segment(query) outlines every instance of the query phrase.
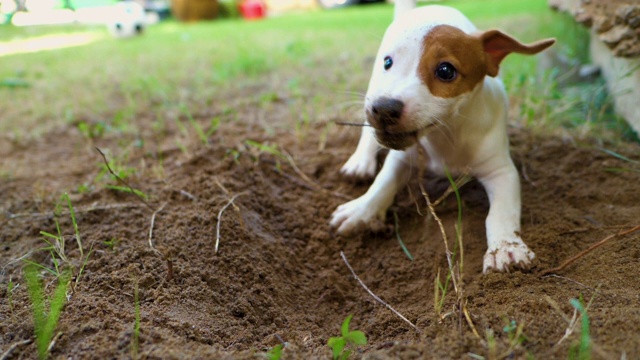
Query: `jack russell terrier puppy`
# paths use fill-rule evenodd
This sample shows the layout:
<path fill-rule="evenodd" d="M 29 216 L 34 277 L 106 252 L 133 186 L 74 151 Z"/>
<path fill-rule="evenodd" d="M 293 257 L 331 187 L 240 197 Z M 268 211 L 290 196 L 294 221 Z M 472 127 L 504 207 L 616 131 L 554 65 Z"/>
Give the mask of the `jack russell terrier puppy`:
<path fill-rule="evenodd" d="M 377 55 L 365 100 L 366 123 L 356 150 L 340 171 L 348 177 L 369 178 L 374 176 L 377 166 L 376 154 L 382 145 L 390 149 L 382 168 L 365 195 L 338 207 L 331 216 L 330 225 L 338 234 L 347 235 L 367 228 L 374 229 L 382 222 L 397 192 L 407 184 L 417 161 L 427 159 L 426 169 L 441 175 L 446 168 L 453 173 L 467 171 L 482 183 L 489 197 L 490 208 L 486 221 L 487 251 L 484 257 L 483 272 L 491 270 L 508 271 L 510 267 L 527 267 L 535 255 L 520 238 L 520 219 L 521 205 L 519 176 L 510 156 L 507 132 L 507 118 L 508 100 L 501 80 L 497 78 L 501 61 L 510 53 L 536 54 L 551 46 L 556 40 L 548 39 L 525 45 L 498 30 L 479 32 L 465 16 L 455 9 L 437 5 L 415 8 L 415 0 L 397 0 L 395 19 L 386 31 Z M 425 156 L 421 157 L 419 147 L 423 149 Z"/>

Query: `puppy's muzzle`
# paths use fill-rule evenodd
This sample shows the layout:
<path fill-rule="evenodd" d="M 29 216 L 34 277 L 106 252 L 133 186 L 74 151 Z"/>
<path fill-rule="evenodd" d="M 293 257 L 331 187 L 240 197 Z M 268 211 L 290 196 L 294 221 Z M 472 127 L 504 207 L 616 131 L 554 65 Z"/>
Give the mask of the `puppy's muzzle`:
<path fill-rule="evenodd" d="M 402 115 L 404 107 L 404 103 L 399 100 L 385 97 L 381 97 L 374 101 L 371 107 L 371 112 L 369 119 L 372 126 L 379 130 L 385 131 L 390 127 L 398 124 Z"/>
<path fill-rule="evenodd" d="M 402 121 L 405 104 L 401 101 L 396 99 L 385 97 L 381 97 L 376 99 L 367 111 L 367 117 L 370 124 L 376 130 L 376 138 L 381 145 L 392 149 L 403 150 L 415 142 L 417 131 L 407 131 Z"/>

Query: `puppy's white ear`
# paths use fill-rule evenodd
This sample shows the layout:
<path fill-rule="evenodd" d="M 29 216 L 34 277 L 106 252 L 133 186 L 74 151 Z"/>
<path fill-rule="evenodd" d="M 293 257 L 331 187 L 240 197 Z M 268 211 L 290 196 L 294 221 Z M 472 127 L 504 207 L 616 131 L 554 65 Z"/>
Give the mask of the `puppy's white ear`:
<path fill-rule="evenodd" d="M 530 44 L 522 44 L 517 40 L 497 30 L 492 30 L 484 32 L 480 35 L 487 61 L 487 74 L 493 77 L 498 75 L 499 67 L 502 60 L 509 54 L 513 52 L 522 54 L 531 55 L 539 53 L 555 43 L 555 39 L 552 38 L 538 41 Z"/>
<path fill-rule="evenodd" d="M 406 12 L 415 8 L 416 6 L 416 0 L 395 0 L 394 9 L 394 19 L 396 19 L 402 14 Z"/>

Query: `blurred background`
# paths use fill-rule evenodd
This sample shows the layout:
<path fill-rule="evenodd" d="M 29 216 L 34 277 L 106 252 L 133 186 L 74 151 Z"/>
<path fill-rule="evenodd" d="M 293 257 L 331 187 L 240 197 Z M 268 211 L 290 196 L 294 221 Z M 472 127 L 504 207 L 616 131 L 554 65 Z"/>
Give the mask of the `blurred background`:
<path fill-rule="evenodd" d="M 340 80 L 334 85 L 343 90 L 362 92 L 369 72 L 368 65 L 361 69 L 362 62 L 370 60 L 387 25 L 391 20 L 393 5 L 379 0 L 0 0 L 0 54 L 3 64 L 0 76 L 0 86 L 7 88 L 35 87 L 41 96 L 60 94 L 54 87 L 68 87 L 75 76 L 55 77 L 61 70 L 91 68 L 101 62 L 104 70 L 113 69 L 111 79 L 129 83 L 142 76 L 151 81 L 170 86 L 168 92 L 178 91 L 188 79 L 180 77 L 180 66 L 191 69 L 198 79 L 190 83 L 190 88 L 214 84 L 220 79 L 251 76 L 258 81 L 281 65 L 312 63 L 326 56 L 342 57 L 346 68 L 358 67 L 355 86 Z M 592 128 L 615 127 L 624 139 L 636 139 L 640 126 L 640 70 L 640 4 L 634 0 L 595 0 L 587 2 L 572 0 L 452 0 L 420 2 L 445 4 L 459 8 L 482 28 L 501 28 L 528 42 L 545 37 L 558 37 L 558 44 L 535 60 L 518 57 L 510 59 L 502 75 L 525 122 L 580 129 L 578 134 L 587 134 Z M 73 100 L 56 98 L 49 101 L 54 119 L 88 110 L 77 108 L 85 96 Z M 14 55 L 77 47 L 74 53 L 59 52 L 22 58 Z M 99 87 L 95 72 L 84 74 L 93 78 L 77 79 L 85 86 Z M 41 110 L 24 105 L 19 111 L 31 119 Z M 88 95 L 85 101 L 99 106 L 103 101 Z M 50 58 L 65 58 L 60 68 Z M 83 54 L 99 56 L 83 63 Z M 179 92 L 167 96 L 182 102 Z M 41 82 L 42 76 L 48 74 L 46 87 Z M 5 111 L 6 117 L 16 113 L 14 109 Z M 8 131 L 7 126 L 0 124 L 0 131 Z M 135 64 L 145 62 L 144 71 Z M 205 57 L 192 58 L 197 52 Z M 294 80 L 303 86 L 306 80 Z M 201 89 L 205 95 L 211 90 Z"/>

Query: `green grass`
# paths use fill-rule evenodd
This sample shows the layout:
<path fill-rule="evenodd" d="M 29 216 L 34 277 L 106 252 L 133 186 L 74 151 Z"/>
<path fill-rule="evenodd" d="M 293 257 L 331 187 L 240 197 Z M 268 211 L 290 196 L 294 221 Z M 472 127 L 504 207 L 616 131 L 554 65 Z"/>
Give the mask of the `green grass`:
<path fill-rule="evenodd" d="M 46 359 L 49 355 L 49 346 L 54 337 L 58 321 L 66 301 L 66 293 L 70 280 L 71 271 L 65 271 L 57 278 L 58 282 L 53 295 L 49 299 L 44 293 L 44 289 L 38 274 L 40 268 L 33 265 L 25 266 L 24 275 L 31 304 L 34 323 L 34 330 L 39 359 Z M 46 303 L 49 302 L 49 311 L 46 310 Z"/>
<path fill-rule="evenodd" d="M 156 125 L 154 136 L 159 139 L 165 138 L 168 128 L 180 125 L 164 120 L 174 118 L 176 111 L 189 110 L 187 117 L 192 129 L 203 144 L 216 127 L 211 118 L 202 122 L 198 113 L 205 109 L 233 112 L 235 105 L 220 101 L 229 92 L 237 92 L 247 85 L 286 82 L 292 98 L 289 127 L 298 129 L 302 141 L 316 110 L 335 105 L 335 94 L 350 92 L 364 93 L 370 71 L 370 62 L 392 17 L 392 5 L 383 4 L 348 8 L 337 11 L 312 11 L 293 13 L 256 22 L 228 19 L 187 25 L 169 21 L 150 27 L 143 37 L 125 40 L 111 38 L 104 27 L 71 26 L 18 28 L 4 25 L 0 32 L 0 42 L 30 38 L 52 34 L 89 34 L 95 36 L 95 41 L 85 46 L 2 57 L 0 81 L 9 84 L 0 88 L 0 109 L 4 120 L 0 122 L 0 133 L 12 134 L 16 139 L 38 136 L 57 126 L 73 125 L 89 139 L 126 136 L 123 141 L 133 141 L 144 133 L 138 118 L 151 118 Z M 512 54 L 505 60 L 501 74 L 527 126 L 551 128 L 557 126 L 581 129 L 583 134 L 604 129 L 610 132 L 623 132 L 626 138 L 634 138 L 628 126 L 613 114 L 610 100 L 602 84 L 577 86 L 559 90 L 549 78 L 541 82 L 536 76 L 536 58 Z M 449 0 L 440 3 L 459 8 L 482 28 L 501 28 L 526 42 L 552 36 L 559 39 L 554 49 L 578 60 L 587 61 L 587 31 L 568 17 L 549 10 L 546 0 Z M 308 96 L 317 87 L 332 95 L 314 99 L 309 109 Z M 332 69 L 332 76 L 315 75 L 314 69 Z M 271 90 L 256 102 L 264 101 L 264 96 L 278 95 Z M 232 119 L 230 114 L 217 121 Z"/>
<path fill-rule="evenodd" d="M 577 344 L 571 346 L 568 359 L 587 360 L 591 359 L 591 351 L 590 322 L 582 297 L 579 299 L 571 299 L 570 304 L 581 313 L 581 328 L 579 340 Z"/>
<path fill-rule="evenodd" d="M 53 268 L 41 264 L 25 257 L 21 258 L 29 266 L 43 270 L 57 278 L 60 281 L 67 276 L 74 275 L 73 289 L 75 290 L 83 274 L 89 258 L 93 251 L 93 244 L 85 255 L 81 237 L 76 217 L 74 208 L 70 200 L 69 195 L 65 192 L 60 198 L 54 211 L 54 215 L 55 233 L 44 231 L 39 231 L 43 241 L 48 245 L 35 250 L 49 253 Z M 80 265 L 76 264 L 79 260 L 70 258 L 66 249 L 66 240 L 60 225 L 60 219 L 65 206 L 74 230 L 74 237 L 78 246 Z"/>
<path fill-rule="evenodd" d="M 347 66 L 352 68 L 355 64 L 343 60 L 348 58 L 359 59 L 374 53 L 385 29 L 391 19 L 392 9 L 389 5 L 352 8 L 334 12 L 315 11 L 292 14 L 259 22 L 244 22 L 234 19 L 188 25 L 172 22 L 166 22 L 151 28 L 143 37 L 122 41 L 106 37 L 106 29 L 91 27 L 83 31 L 105 35 L 101 40 L 86 46 L 24 55 L 7 56 L 3 59 L 4 65 L 0 72 L 0 78 L 14 75 L 17 70 L 24 73 L 27 81 L 33 82 L 32 91 L 40 91 L 59 120 L 64 119 L 66 111 L 71 111 L 74 118 L 84 117 L 85 107 L 91 106 L 93 113 L 114 113 L 108 98 L 115 97 L 140 111 L 155 102 L 165 106 L 180 100 L 179 90 L 189 87 L 197 98 L 189 98 L 190 102 L 209 102 L 216 85 L 241 77 L 246 78 L 256 77 L 277 69 L 288 68 L 300 69 L 317 66 Z M 8 31 L 7 38 L 26 37 L 33 31 L 35 36 L 45 34 L 44 30 L 21 29 Z M 82 27 L 48 28 L 64 33 L 79 32 Z M 30 91 L 14 91 L 12 96 L 29 101 Z M 290 80 L 308 89 L 309 82 L 301 75 Z M 82 96 L 78 97 L 78 89 L 82 89 Z M 32 106 L 38 108 L 38 104 L 26 102 Z M 361 44 L 356 49 L 350 44 Z M 370 72 L 368 68 L 357 71 Z M 110 83 L 116 86 L 104 87 Z"/>

